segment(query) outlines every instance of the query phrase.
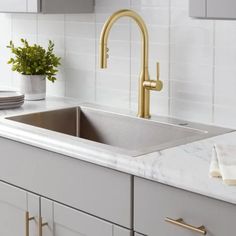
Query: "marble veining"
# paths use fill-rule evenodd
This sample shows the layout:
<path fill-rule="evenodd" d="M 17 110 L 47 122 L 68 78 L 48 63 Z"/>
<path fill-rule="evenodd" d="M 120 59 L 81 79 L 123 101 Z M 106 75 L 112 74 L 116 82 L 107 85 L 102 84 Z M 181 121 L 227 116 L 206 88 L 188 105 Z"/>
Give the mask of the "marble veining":
<path fill-rule="evenodd" d="M 152 153 L 136 157 L 132 157 L 127 155 L 115 153 L 101 148 L 95 145 L 92 149 L 75 137 L 70 137 L 68 143 L 68 136 L 50 131 L 41 129 L 36 127 L 33 128 L 19 123 L 6 120 L 5 117 L 8 116 L 68 107 L 79 105 L 78 101 L 72 99 L 51 97 L 45 101 L 31 102 L 26 102 L 22 108 L 10 110 L 0 110 L 0 136 L 28 144 L 75 158 L 107 167 L 137 176 L 173 186 L 193 192 L 205 195 L 214 198 L 236 204 L 236 187 L 224 185 L 221 180 L 209 177 L 209 168 L 212 148 L 215 143 L 221 144 L 236 145 L 236 132 L 233 132 L 199 141 Z"/>

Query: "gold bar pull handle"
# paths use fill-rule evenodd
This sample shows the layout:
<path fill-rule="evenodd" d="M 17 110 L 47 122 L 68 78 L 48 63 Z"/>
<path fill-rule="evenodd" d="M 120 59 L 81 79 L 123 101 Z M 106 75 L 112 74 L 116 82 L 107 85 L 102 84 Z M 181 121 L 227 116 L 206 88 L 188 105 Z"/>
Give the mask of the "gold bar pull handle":
<path fill-rule="evenodd" d="M 183 228 L 188 229 L 195 232 L 200 234 L 205 235 L 207 234 L 207 230 L 206 230 L 205 226 L 201 225 L 203 226 L 197 227 L 193 226 L 186 223 L 184 221 L 182 218 L 180 218 L 176 220 L 172 219 L 168 217 L 166 217 L 165 220 L 166 222 L 179 226 Z"/>
<path fill-rule="evenodd" d="M 28 236 L 29 236 L 29 225 L 30 221 L 34 220 L 36 218 L 34 217 L 30 217 L 29 213 L 27 210 L 25 213 L 25 235 Z"/>
<path fill-rule="evenodd" d="M 47 222 L 43 223 L 43 220 L 41 216 L 39 218 L 39 223 L 38 224 L 39 228 L 39 232 L 38 236 L 43 236 L 43 232 L 41 231 L 43 231 L 43 227 L 48 225 L 48 223 Z"/>

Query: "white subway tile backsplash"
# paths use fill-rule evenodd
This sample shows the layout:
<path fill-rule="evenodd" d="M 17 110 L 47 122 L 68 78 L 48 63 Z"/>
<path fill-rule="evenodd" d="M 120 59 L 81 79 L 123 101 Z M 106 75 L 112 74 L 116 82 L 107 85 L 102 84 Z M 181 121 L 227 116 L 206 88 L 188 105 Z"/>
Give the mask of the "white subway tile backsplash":
<path fill-rule="evenodd" d="M 169 91 L 170 101 L 170 115 L 181 118 L 205 122 L 212 122 L 213 116 L 213 91 L 214 75 L 213 71 L 214 65 L 214 21 L 204 21 L 195 19 L 191 19 L 188 15 L 188 1 L 183 1 L 171 0 L 170 44 L 170 87 Z"/>
<path fill-rule="evenodd" d="M 65 60 L 65 68 L 80 70 L 93 71 L 95 67 L 95 62 L 94 57 L 91 53 L 91 55 L 87 54 L 73 53 L 67 53 L 66 51 Z"/>
<path fill-rule="evenodd" d="M 129 99 L 128 101 L 129 96 L 129 92 L 125 90 L 118 90 L 109 88 L 97 87 L 96 90 L 96 103 L 107 106 L 111 106 L 124 109 L 128 109 L 129 107 Z"/>
<path fill-rule="evenodd" d="M 143 18 L 144 19 L 146 24 L 150 25 L 163 26 L 167 26 L 169 23 L 169 11 L 168 7 L 146 7 L 141 5 L 141 6 L 134 5 L 133 7 L 132 5 L 132 9 L 140 13 L 140 14 Z"/>
<path fill-rule="evenodd" d="M 211 65 L 203 65 L 192 63 L 183 63 L 176 61 L 178 62 L 172 63 L 170 65 L 171 70 L 170 73 L 170 79 L 172 80 L 176 80 L 184 82 L 188 82 L 197 83 L 208 86 L 212 85 L 213 71 L 213 66 Z"/>
<path fill-rule="evenodd" d="M 235 67 L 221 66 L 217 66 L 215 69 L 215 105 L 230 107 L 234 108 L 236 111 L 236 69 Z"/>
<path fill-rule="evenodd" d="M 170 104 L 171 102 L 171 116 L 187 120 L 195 121 L 196 122 L 211 123 L 212 119 L 212 106 L 213 105 L 204 103 L 196 102 L 189 102 L 188 100 L 184 99 L 185 100 L 179 99 L 171 99 Z"/>
<path fill-rule="evenodd" d="M 226 102 L 223 106 L 218 106 L 217 104 L 214 108 L 214 113 L 215 115 L 214 120 L 216 124 L 224 127 L 228 127 L 234 129 L 236 128 L 236 109 L 233 107 L 228 107 Z"/>
<path fill-rule="evenodd" d="M 63 37 L 64 35 L 64 28 L 65 16 L 63 15 L 58 14 L 52 15 L 44 14 L 40 14 L 36 17 L 38 18 L 37 23 L 38 21 L 38 34 L 41 35 L 53 35 Z"/>
<path fill-rule="evenodd" d="M 47 90 L 47 94 L 53 96 L 63 96 L 61 97 L 65 96 L 65 81 L 61 79 L 59 79 L 54 83 L 53 83 L 49 81 L 48 80 L 46 86 Z M 59 77 L 58 75 L 57 78 Z"/>
<path fill-rule="evenodd" d="M 172 80 L 171 83 L 171 98 L 174 99 L 179 99 L 186 100 L 189 102 L 196 102 L 200 103 L 205 104 L 205 103 L 210 104 L 212 99 L 212 94 L 208 92 L 212 90 L 212 85 L 203 84 L 199 84 L 197 81 L 193 82 L 192 81 L 188 82 L 184 82 Z"/>
<path fill-rule="evenodd" d="M 159 61 L 160 63 L 164 61 L 165 62 L 167 62 L 169 58 L 169 46 L 164 44 L 150 44 L 150 46 L 151 50 L 149 51 L 150 67 L 153 62 L 154 64 L 154 65 Z M 134 58 L 141 60 L 141 43 L 133 42 L 132 41 L 131 48 L 131 56 Z"/>
<path fill-rule="evenodd" d="M 190 45 L 195 45 L 199 46 L 204 45 L 212 45 L 213 43 L 213 34 L 212 29 L 207 29 L 205 28 L 188 26 L 184 27 L 180 26 L 175 26 L 177 27 L 173 27 L 171 33 L 171 44 L 179 44 L 186 45 L 186 44 Z"/>
<path fill-rule="evenodd" d="M 95 35 L 94 30 L 94 23 L 88 22 L 90 23 L 84 22 L 77 21 L 79 22 L 71 21 L 67 21 L 66 19 L 65 26 L 65 36 L 72 37 L 76 37 L 88 39 L 94 38 Z"/>
<path fill-rule="evenodd" d="M 28 14 L 24 15 L 20 14 L 12 14 L 12 34 L 19 37 L 26 37 L 30 36 L 33 38 L 34 36 L 36 41 L 37 27 L 37 15 L 33 14 Z"/>
<path fill-rule="evenodd" d="M 110 32 L 109 37 L 109 42 L 114 40 L 117 41 L 127 41 L 127 43 L 130 39 L 130 25 L 128 24 L 119 24 L 119 22 L 115 23 Z M 98 40 L 103 27 L 103 23 L 97 23 L 96 26 L 97 27 L 96 32 L 96 33 Z M 110 47 L 109 44 L 108 47 Z M 127 21 L 126 23 L 128 23 Z"/>
<path fill-rule="evenodd" d="M 214 102 L 214 122 L 221 125 L 225 125 L 234 128 L 236 127 L 236 66 L 236 46 L 235 42 L 236 36 L 236 21 L 216 21 L 215 26 L 215 79 Z"/>
<path fill-rule="evenodd" d="M 79 22 L 83 23 L 81 22 L 88 23 L 94 23 L 95 21 L 95 14 L 67 14 L 69 15 L 65 15 L 65 21 L 68 22 Z"/>
<path fill-rule="evenodd" d="M 58 74 L 58 80 L 53 84 L 47 81 L 47 93 L 52 95 L 74 97 L 86 101 L 99 103 L 105 105 L 129 109 L 137 111 L 138 86 L 141 58 L 141 36 L 136 23 L 129 19 L 119 19 L 114 25 L 111 31 L 108 44 L 109 50 L 108 68 L 104 70 L 99 69 L 99 38 L 104 22 L 114 11 L 124 8 L 130 8 L 137 11 L 144 19 L 148 27 L 150 41 L 149 64 L 150 79 L 156 79 L 156 61 L 161 63 L 160 79 L 164 82 L 164 89 L 160 92 L 151 92 L 151 110 L 153 114 L 174 116 L 180 118 L 232 127 L 236 128 L 236 43 L 236 21 L 220 21 L 192 19 L 188 15 L 188 0 L 95 0 L 95 14 L 54 15 L 20 14 L 0 14 L 0 21 L 1 25 L 0 32 L 0 69 L 1 73 L 0 88 L 7 87 L 19 87 L 19 76 L 15 73 L 11 72 L 10 67 L 6 62 L 10 56 L 10 51 L 5 47 L 12 38 L 18 45 L 20 38 L 26 38 L 32 43 L 39 43 L 46 47 L 49 39 L 54 40 L 56 53 L 62 58 L 62 65 Z"/>
<path fill-rule="evenodd" d="M 37 43 L 38 43 L 44 47 L 47 48 L 49 40 L 52 40 L 55 44 L 55 51 L 59 57 L 64 57 L 65 47 L 64 32 L 65 34 L 64 21 L 64 15 L 47 15 L 41 14 L 37 16 L 37 26 L 35 36 L 36 34 L 37 39 Z"/>
<path fill-rule="evenodd" d="M 170 47 L 171 55 L 170 62 L 173 63 L 181 62 L 182 63 L 189 63 L 203 65 L 213 65 L 213 59 L 214 61 L 213 54 L 213 48 L 208 46 L 200 46 L 187 44 L 185 45 L 171 45 Z"/>
<path fill-rule="evenodd" d="M 11 36 L 12 30 L 12 17 L 14 16 L 7 14 L 0 14 L 1 27 L 0 28 L 1 35 L 4 35 L 4 37 L 0 37 L 0 42 L 7 40 L 8 42 L 8 40 Z"/>
<path fill-rule="evenodd" d="M 130 0 L 115 1 L 103 0 L 96 0 L 95 3 L 96 27 L 96 70 L 96 102 L 105 105 L 128 109 L 129 107 L 130 68 L 130 19 L 119 19 L 113 26 L 110 33 L 109 38 L 108 45 L 109 51 L 108 68 L 103 70 L 99 68 L 99 43 L 100 33 L 104 24 L 107 19 L 113 12 L 122 8 L 130 8 Z"/>
<path fill-rule="evenodd" d="M 82 101 L 93 102 L 94 102 L 95 98 L 95 88 L 94 71 L 86 71 L 74 69 L 68 68 L 70 69 L 65 69 L 66 76 L 65 93 L 66 96 L 81 99 Z"/>
<path fill-rule="evenodd" d="M 218 66 L 222 66 L 235 67 L 236 61 L 236 48 L 235 46 L 231 47 L 227 45 L 221 47 L 219 47 L 215 49 L 215 65 Z"/>
<path fill-rule="evenodd" d="M 215 39 L 216 47 L 228 46 L 229 47 L 236 47 L 235 43 L 236 39 L 236 21 L 216 21 L 215 26 L 216 35 Z"/>
<path fill-rule="evenodd" d="M 67 54 L 74 53 L 86 54 L 95 56 L 95 39 L 90 39 L 82 38 L 67 36 L 65 39 L 65 46 Z"/>
<path fill-rule="evenodd" d="M 10 66 L 7 63 L 7 62 L 11 55 L 10 52 L 10 50 L 6 48 L 6 44 L 7 46 L 12 37 L 12 27 L 11 29 L 12 21 L 12 16 L 7 14 L 0 14 L 0 23 L 1 21 L 0 33 L 1 37 L 0 38 L 0 70 L 1 74 L 0 81 L 0 88 L 2 89 L 11 87 L 12 81 L 12 74 Z"/>
<path fill-rule="evenodd" d="M 168 108 L 169 104 L 169 100 L 168 96 L 164 96 L 160 95 L 164 92 L 159 93 L 161 94 L 154 93 L 156 92 L 151 92 L 151 99 L 150 110 L 151 114 L 154 114 L 162 116 L 167 116 L 169 111 Z M 166 83 L 166 88 L 168 84 L 169 83 Z M 167 87 L 166 90 L 168 89 Z"/>

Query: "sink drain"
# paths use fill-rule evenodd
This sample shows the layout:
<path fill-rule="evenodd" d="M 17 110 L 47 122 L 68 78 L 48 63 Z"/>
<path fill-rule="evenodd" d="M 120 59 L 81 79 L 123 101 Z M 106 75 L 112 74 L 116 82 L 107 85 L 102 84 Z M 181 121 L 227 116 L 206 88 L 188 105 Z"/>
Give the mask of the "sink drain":
<path fill-rule="evenodd" d="M 189 124 L 187 123 L 179 123 L 180 126 L 187 126 Z"/>

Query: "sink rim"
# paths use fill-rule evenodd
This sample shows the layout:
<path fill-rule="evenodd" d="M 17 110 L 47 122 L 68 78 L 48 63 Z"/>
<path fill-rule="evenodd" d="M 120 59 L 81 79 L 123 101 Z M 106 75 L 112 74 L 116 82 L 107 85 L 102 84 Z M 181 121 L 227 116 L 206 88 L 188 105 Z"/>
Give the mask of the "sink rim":
<path fill-rule="evenodd" d="M 38 112 L 31 112 L 3 117 L 7 120 L 13 124 L 20 124 L 21 127 L 34 127 L 34 130 L 46 131 L 52 134 L 56 134 L 60 137 L 63 136 L 70 141 L 70 139 L 75 139 L 81 143 L 88 145 L 89 148 L 93 148 L 98 149 L 101 151 L 110 151 L 114 154 L 122 154 L 127 155 L 133 157 L 141 156 L 147 154 L 160 151 L 178 146 L 184 145 L 189 143 L 223 134 L 234 131 L 234 130 L 229 129 L 221 127 L 192 122 L 190 122 L 169 117 L 161 117 L 169 121 L 169 122 L 166 122 L 158 120 L 159 116 L 153 116 L 152 119 L 147 120 L 147 119 L 140 118 L 128 111 L 122 113 L 112 108 L 106 108 L 93 104 L 80 103 L 81 104 L 60 108 L 56 108 L 47 110 L 43 110 Z M 127 117 L 145 122 L 150 122 L 179 128 L 190 131 L 199 132 L 199 135 L 188 137 L 181 138 L 174 142 L 170 141 L 160 145 L 150 146 L 146 148 L 141 148 L 137 150 L 131 150 L 102 143 L 62 133 L 48 129 L 12 120 L 11 118 L 40 113 L 57 111 L 67 109 L 77 109 L 81 108 L 82 111 L 87 109 L 112 115 Z M 177 123 L 187 122 L 189 126 L 182 126 Z M 204 127 L 204 130 L 197 127 Z M 173 123 L 170 122 L 172 120 Z M 208 128 L 208 130 L 205 129 Z"/>

